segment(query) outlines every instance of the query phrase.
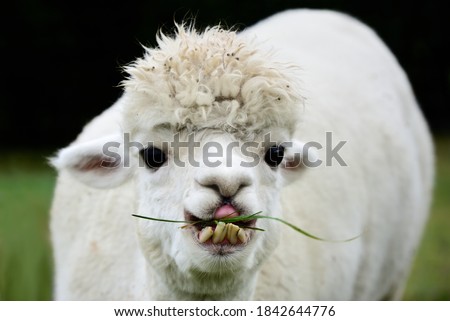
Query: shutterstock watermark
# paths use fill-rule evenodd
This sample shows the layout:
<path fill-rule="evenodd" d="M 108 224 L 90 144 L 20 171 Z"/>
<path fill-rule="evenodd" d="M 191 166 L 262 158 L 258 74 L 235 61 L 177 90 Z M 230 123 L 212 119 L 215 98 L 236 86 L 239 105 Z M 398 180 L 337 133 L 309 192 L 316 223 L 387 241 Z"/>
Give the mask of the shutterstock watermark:
<path fill-rule="evenodd" d="M 235 158 L 239 159 L 239 166 L 248 168 L 258 166 L 261 162 L 278 161 L 286 168 L 295 168 L 301 166 L 309 167 L 330 166 L 336 165 L 341 166 L 348 166 L 339 153 L 347 142 L 342 140 L 333 145 L 332 132 L 325 132 L 325 145 L 318 142 L 310 141 L 305 143 L 293 142 L 276 142 L 272 140 L 270 134 L 266 134 L 262 142 L 249 141 L 245 142 L 233 141 L 227 144 L 222 144 L 216 141 L 202 142 L 195 140 L 195 133 L 187 135 L 187 140 L 181 140 L 179 133 L 175 134 L 172 141 L 154 142 L 143 143 L 130 140 L 130 134 L 125 132 L 123 142 L 112 141 L 104 144 L 102 150 L 105 157 L 106 167 L 111 167 L 111 164 L 121 164 L 117 166 L 130 167 L 132 155 L 150 149 L 155 153 L 146 153 L 147 157 L 155 157 L 149 161 L 159 161 L 167 159 L 166 155 L 170 149 L 171 160 L 175 166 L 184 167 L 188 165 L 194 167 L 215 167 L 224 166 L 229 167 L 236 166 Z M 318 150 L 325 149 L 324 160 L 318 158 Z M 139 157 L 138 167 L 145 167 L 145 162 L 143 158 Z M 169 165 L 167 160 L 160 167 Z"/>

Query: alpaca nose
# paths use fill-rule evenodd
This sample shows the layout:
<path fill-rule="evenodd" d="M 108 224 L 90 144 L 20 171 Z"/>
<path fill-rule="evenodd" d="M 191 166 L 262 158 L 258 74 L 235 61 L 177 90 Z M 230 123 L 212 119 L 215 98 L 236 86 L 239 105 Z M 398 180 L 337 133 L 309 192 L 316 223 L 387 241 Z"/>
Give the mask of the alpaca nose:
<path fill-rule="evenodd" d="M 201 186 L 205 187 L 210 188 L 218 192 L 221 196 L 226 197 L 231 197 L 238 193 L 241 188 L 248 186 L 252 184 L 252 178 L 247 168 L 247 171 L 243 169 L 239 168 L 221 168 L 207 169 L 203 168 L 197 176 L 196 180 Z"/>

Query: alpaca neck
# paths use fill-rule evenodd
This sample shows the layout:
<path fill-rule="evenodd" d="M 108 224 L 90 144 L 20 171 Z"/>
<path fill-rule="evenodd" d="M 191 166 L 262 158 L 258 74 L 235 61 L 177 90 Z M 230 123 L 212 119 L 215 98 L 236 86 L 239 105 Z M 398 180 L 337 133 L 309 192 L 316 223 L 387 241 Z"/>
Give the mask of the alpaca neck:
<path fill-rule="evenodd" d="M 247 300 L 251 300 L 254 292 L 257 277 L 256 273 L 250 271 L 244 272 L 240 271 L 236 272 L 206 273 L 193 270 L 185 272 L 180 271 L 175 267 L 169 267 L 163 270 L 155 271 L 150 266 L 148 270 L 149 288 L 152 292 L 151 296 L 153 300 Z"/>

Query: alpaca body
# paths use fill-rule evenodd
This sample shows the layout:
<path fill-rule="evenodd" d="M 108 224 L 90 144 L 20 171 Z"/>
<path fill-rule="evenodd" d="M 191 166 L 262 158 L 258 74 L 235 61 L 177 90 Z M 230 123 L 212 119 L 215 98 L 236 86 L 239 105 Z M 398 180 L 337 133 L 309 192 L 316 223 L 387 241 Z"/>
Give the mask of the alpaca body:
<path fill-rule="evenodd" d="M 348 16 L 328 11 L 292 10 L 275 15 L 236 35 L 229 47 L 237 49 L 217 62 L 212 58 L 197 71 L 200 85 L 187 84 L 181 76 L 196 68 L 196 52 L 186 60 L 194 65 L 182 71 L 183 57 L 174 55 L 179 45 L 164 38 L 160 40 L 160 47 L 128 68 L 130 76 L 125 82 L 125 94 L 115 104 L 88 124 L 73 144 L 60 152 L 54 162 L 59 174 L 52 210 L 51 227 L 56 266 L 55 295 L 56 299 L 147 300 L 371 300 L 400 298 L 428 213 L 433 177 L 433 150 L 429 133 L 406 76 L 393 56 L 372 30 Z M 154 170 L 140 166 L 137 148 L 131 152 L 130 168 L 117 170 L 111 175 L 96 167 L 96 155 L 108 141 L 123 143 L 124 132 L 130 133 L 129 138 L 145 147 L 148 141 L 164 151 L 162 141 L 173 142 L 173 133 L 178 132 L 184 140 L 194 131 L 201 146 L 212 141 L 225 148 L 234 142 L 262 142 L 266 132 L 278 143 L 294 141 L 292 151 L 311 142 L 317 151 L 309 155 L 314 164 L 290 169 L 286 160 L 274 169 L 263 163 L 253 168 L 243 168 L 238 165 L 247 155 L 232 149 L 231 166 L 181 168 L 171 165 Z M 182 221 L 184 211 L 206 220 L 211 210 L 223 208 L 220 197 L 232 198 L 241 215 L 257 212 L 282 218 L 317 236 L 329 240 L 344 240 L 360 235 L 356 240 L 345 242 L 318 241 L 301 235 L 277 222 L 259 219 L 255 225 L 267 231 L 249 234 L 249 243 L 225 254 L 204 248 L 191 238 L 190 229 L 179 229 L 179 225 L 135 219 L 131 213 Z M 259 69 L 258 62 L 266 56 L 256 57 L 239 44 L 260 43 L 257 50 L 274 50 L 273 61 L 299 66 L 275 73 L 276 64 Z M 186 160 L 191 156 L 183 149 L 179 159 Z M 226 37 L 226 32 L 215 35 L 214 30 L 204 35 Z M 180 31 L 179 38 L 193 36 Z M 286 148 L 285 159 L 291 157 L 290 149 Z M 173 154 L 167 150 L 169 164 Z M 202 158 L 204 150 L 194 157 Z M 227 161 L 227 155 L 216 159 Z"/>

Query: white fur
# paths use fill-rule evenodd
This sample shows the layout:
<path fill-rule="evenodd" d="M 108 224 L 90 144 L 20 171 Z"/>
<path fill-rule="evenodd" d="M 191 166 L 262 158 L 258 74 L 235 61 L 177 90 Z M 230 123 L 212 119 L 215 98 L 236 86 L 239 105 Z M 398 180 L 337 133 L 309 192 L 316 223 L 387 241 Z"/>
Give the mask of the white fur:
<path fill-rule="evenodd" d="M 292 10 L 275 15 L 238 34 L 213 27 L 201 34 L 179 27 L 176 38 L 161 36 L 156 49 L 147 49 L 145 56 L 126 68 L 130 76 L 124 81 L 125 93 L 116 104 L 88 124 L 75 142 L 60 152 L 53 162 L 60 172 L 52 209 L 51 227 L 56 266 L 55 299 L 152 300 L 208 299 L 229 300 L 362 300 L 399 299 L 427 217 L 433 178 L 433 151 L 429 133 L 406 77 L 396 60 L 371 29 L 348 16 L 328 11 Z M 185 209 L 203 218 L 209 218 L 219 201 L 218 193 L 231 197 L 249 213 L 260 211 L 296 224 L 312 234 L 331 240 L 340 240 L 363 234 L 351 242 L 325 242 L 307 238 L 274 221 L 259 219 L 256 224 L 266 232 L 255 232 L 247 247 L 230 255 L 212 255 L 194 242 L 190 231 L 177 225 L 132 218 L 131 213 L 182 221 Z M 246 156 L 238 149 L 232 149 L 232 160 L 220 155 L 213 160 L 230 161 L 230 166 L 176 166 L 172 149 L 162 142 L 172 142 L 177 131 L 183 142 L 191 132 L 201 145 L 213 141 L 225 149 L 230 143 L 250 141 L 261 143 L 266 132 L 278 143 L 294 141 L 294 145 L 286 150 L 286 161 L 275 170 L 263 163 L 250 168 L 240 166 Z M 154 171 L 139 165 L 137 148 L 132 148 L 130 167 L 123 167 L 123 152 L 120 164 L 114 168 L 98 166 L 83 168 L 83 164 L 96 164 L 104 143 L 116 140 L 123 143 L 123 133 L 129 133 L 131 140 L 146 146 L 150 142 L 168 153 L 168 164 Z M 321 166 L 310 168 L 288 166 L 306 142 L 317 142 L 325 147 L 309 154 L 309 161 L 322 160 Z M 326 132 L 332 132 L 332 148 L 340 141 L 348 141 L 338 153 L 348 166 L 340 166 L 335 159 L 326 167 Z M 201 161 L 204 151 L 200 147 L 193 156 L 181 148 L 178 157 L 186 162 L 190 156 Z M 257 147 L 254 152 L 263 158 L 265 149 Z"/>

